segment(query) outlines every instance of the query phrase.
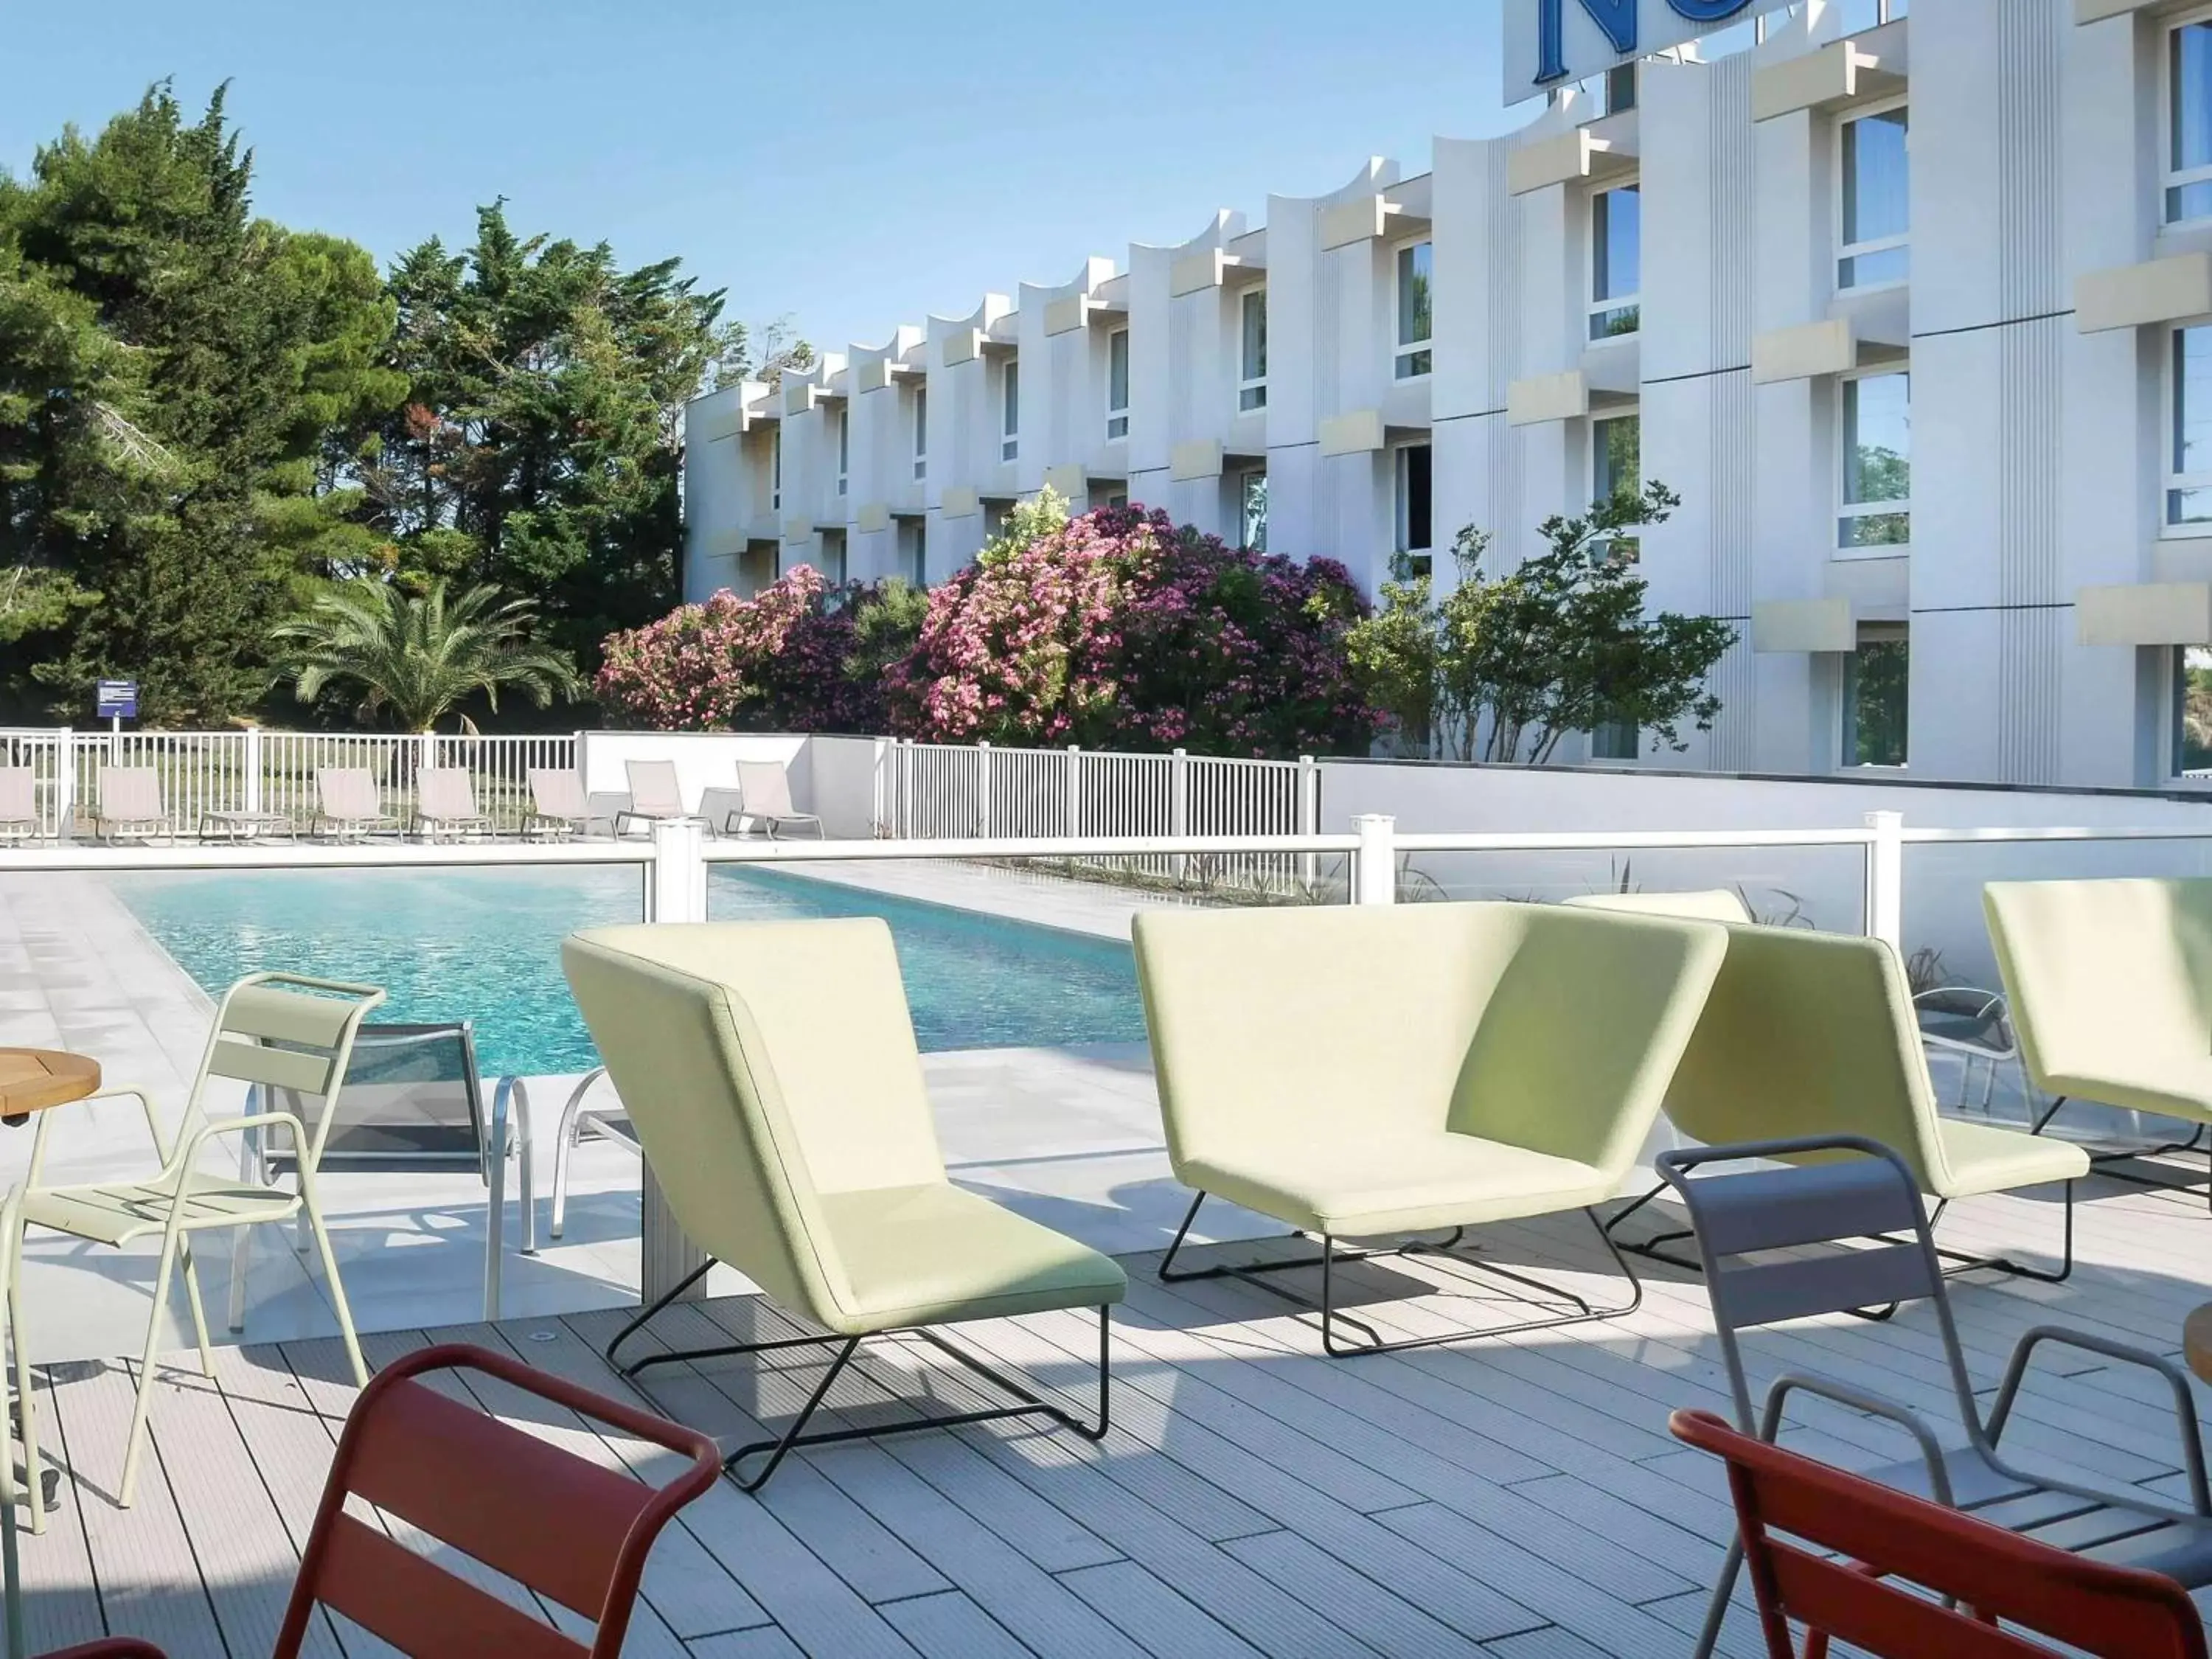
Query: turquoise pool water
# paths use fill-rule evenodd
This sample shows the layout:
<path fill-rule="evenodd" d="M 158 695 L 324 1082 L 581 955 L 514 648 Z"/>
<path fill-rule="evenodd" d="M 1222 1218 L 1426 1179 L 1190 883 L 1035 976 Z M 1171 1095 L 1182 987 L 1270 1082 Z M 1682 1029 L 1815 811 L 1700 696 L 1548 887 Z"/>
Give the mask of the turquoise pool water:
<path fill-rule="evenodd" d="M 278 969 L 381 984 L 390 994 L 378 1018 L 398 1021 L 472 1018 L 486 1073 L 576 1072 L 598 1060 L 560 973 L 558 943 L 575 928 L 639 920 L 642 904 L 641 877 L 632 869 L 566 870 L 380 870 L 117 875 L 108 884 L 196 982 L 214 994 L 248 971 Z M 1129 947 L 1115 942 L 774 872 L 722 867 L 711 872 L 709 910 L 716 920 L 882 915 L 893 930 L 921 1047 L 926 1051 L 1141 1040 L 1145 1032 Z"/>

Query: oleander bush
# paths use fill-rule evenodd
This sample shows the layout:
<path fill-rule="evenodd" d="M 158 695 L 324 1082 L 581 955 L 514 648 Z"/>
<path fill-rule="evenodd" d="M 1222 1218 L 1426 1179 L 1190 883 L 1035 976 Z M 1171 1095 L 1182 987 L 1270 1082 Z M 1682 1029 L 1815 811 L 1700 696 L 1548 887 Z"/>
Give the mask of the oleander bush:
<path fill-rule="evenodd" d="M 1343 566 L 1327 559 L 1300 562 L 1237 548 L 1141 508 L 1105 508 L 1070 518 L 1063 500 L 1049 491 L 1016 509 L 973 564 L 924 595 L 902 582 L 836 586 L 800 566 L 750 600 L 724 592 L 608 641 L 595 690 L 608 710 L 647 726 L 731 730 L 883 731 L 935 741 L 1098 747 L 1254 757 L 1366 751 L 1381 722 L 1358 690 L 1346 640 L 1368 608 Z"/>
<path fill-rule="evenodd" d="M 915 648 L 890 674 L 885 690 L 893 730 L 932 740 L 1159 750 L 1176 747 L 1213 756 L 1285 757 L 1304 752 L 1364 752 L 1378 720 L 1357 691 L 1346 637 L 1367 607 L 1346 569 L 1332 560 L 1304 562 L 1236 548 L 1141 507 L 1101 508 L 1071 520 L 1050 495 L 1015 517 L 975 562 L 933 591 Z"/>
<path fill-rule="evenodd" d="M 833 586 L 818 570 L 801 564 L 748 600 L 725 590 L 700 603 L 682 605 L 656 622 L 607 637 L 594 690 L 609 714 L 650 728 L 689 730 L 859 732 L 881 728 L 882 701 L 878 685 L 844 672 L 859 644 L 858 614 L 872 596 L 858 585 Z"/>

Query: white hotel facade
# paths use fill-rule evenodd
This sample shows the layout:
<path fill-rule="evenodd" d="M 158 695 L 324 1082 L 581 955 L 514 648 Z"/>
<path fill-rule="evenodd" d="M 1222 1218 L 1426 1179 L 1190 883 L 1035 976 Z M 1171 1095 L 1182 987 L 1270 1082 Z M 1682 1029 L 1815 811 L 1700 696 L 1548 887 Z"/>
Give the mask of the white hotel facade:
<path fill-rule="evenodd" d="M 1591 77 L 1534 104 L 1527 126 L 1494 141 L 1437 140 L 1425 175 L 1376 160 L 1325 198 L 1269 197 L 1261 225 L 1227 210 L 1179 246 L 1146 246 L 839 353 L 771 389 L 749 382 L 699 400 L 688 411 L 686 596 L 753 589 L 801 562 L 837 576 L 943 578 L 972 558 L 1009 504 L 1049 484 L 1082 507 L 1125 499 L 1281 554 L 1336 556 L 1372 592 L 1400 553 L 1431 557 L 1441 581 L 1460 526 L 1489 529 L 1497 568 L 1535 550 L 1534 526 L 1638 477 L 1672 486 L 1683 505 L 1640 544 L 1654 605 L 1730 618 L 1741 640 L 1715 672 L 1723 713 L 1686 757 L 1641 755 L 1648 763 L 1802 774 L 1900 764 L 1914 777 L 2082 786 L 2160 786 L 2212 763 L 2212 728 L 2185 719 L 2190 668 L 2212 671 L 2212 6 L 2148 0 L 1818 0 L 1786 9 L 1721 0 L 1559 0 L 1568 63 Z M 1535 92 L 1537 0 L 1509 0 L 1508 97 Z M 1641 59 L 1603 37 L 1642 9 Z M 1628 758 L 1613 733 L 1589 739 L 1583 757 Z"/>

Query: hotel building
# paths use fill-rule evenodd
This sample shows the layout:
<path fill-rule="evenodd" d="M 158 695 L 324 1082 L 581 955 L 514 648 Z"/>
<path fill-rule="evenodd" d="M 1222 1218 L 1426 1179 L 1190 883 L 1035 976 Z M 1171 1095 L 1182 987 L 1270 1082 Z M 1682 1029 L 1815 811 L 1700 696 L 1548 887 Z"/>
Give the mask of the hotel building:
<path fill-rule="evenodd" d="M 1672 486 L 1683 505 L 1640 542 L 1653 605 L 1729 618 L 1741 637 L 1714 675 L 1723 712 L 1685 757 L 1601 732 L 1565 757 L 1790 773 L 1899 766 L 1914 777 L 2081 786 L 2163 786 L 2212 766 L 2212 5 L 2116 0 L 1818 0 L 1788 8 L 1712 0 L 1508 0 L 1507 100 L 1527 99 L 1528 124 L 1494 140 L 1437 139 L 1425 174 L 1375 160 L 1326 197 L 1269 197 L 1255 222 L 1226 210 L 1180 246 L 1146 246 L 836 353 L 773 389 L 748 382 L 699 399 L 688 411 L 686 595 L 752 590 L 800 562 L 847 577 L 940 580 L 972 557 L 1011 503 L 1049 484 L 1080 507 L 1127 499 L 1236 541 L 1342 560 L 1371 592 L 1403 554 L 1452 579 L 1455 532 L 1484 527 L 1496 569 L 1536 550 L 1535 526 L 1641 478 Z"/>

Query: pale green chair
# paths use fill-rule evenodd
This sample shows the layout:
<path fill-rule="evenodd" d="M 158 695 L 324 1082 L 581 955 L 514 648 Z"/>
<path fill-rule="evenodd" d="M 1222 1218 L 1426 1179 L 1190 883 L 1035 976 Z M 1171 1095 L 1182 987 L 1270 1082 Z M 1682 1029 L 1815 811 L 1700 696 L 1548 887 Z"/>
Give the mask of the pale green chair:
<path fill-rule="evenodd" d="M 1107 1431 L 1109 1309 L 1126 1293 L 1126 1277 L 1112 1259 L 947 1181 L 890 932 L 878 918 L 780 922 L 617 927 L 579 933 L 562 945 L 567 978 L 677 1224 L 709 1259 L 629 1323 L 606 1349 L 626 1378 L 672 1361 L 817 1346 L 834 1347 L 832 1363 L 798 1416 L 781 1435 L 730 1452 L 724 1466 L 746 1491 L 759 1488 L 793 1448 L 996 1419 L 1040 1416 L 1097 1440 Z M 914 1331 L 1018 1403 L 809 1434 L 805 1427 L 867 1338 Z M 1090 1424 L 954 1345 L 930 1327 L 1066 1309 L 1096 1309 L 1099 1321 L 1097 1421 Z M 775 1302 L 825 1333 L 619 1361 L 619 1349 L 719 1261 L 738 1269 Z M 766 1461 L 749 1479 L 739 1467 L 756 1455 Z"/>
<path fill-rule="evenodd" d="M 1936 1219 L 1954 1199 L 2065 1182 L 2064 1239 L 2060 1267 L 2049 1271 L 2006 1258 L 1945 1254 L 1956 1272 L 1990 1267 L 2056 1283 L 2070 1273 L 2073 1254 L 2073 1182 L 2087 1173 L 2087 1159 L 2078 1149 L 2011 1128 L 1945 1118 L 1940 1114 L 1908 984 L 1894 951 L 1880 939 L 1792 928 L 1737 925 L 1727 928 L 1727 957 L 1666 1097 L 1666 1115 L 1677 1130 L 1708 1146 L 1853 1133 L 1893 1147 L 1911 1170 L 1923 1194 L 1938 1200 Z M 1678 1230 L 1624 1248 L 1694 1270 L 1697 1262 L 1662 1248 L 1689 1236 Z M 1732 895 L 1607 895 L 1604 902 L 1615 911 Z M 1664 1190 L 1663 1184 L 1637 1200 L 1607 1223 L 1611 1233 Z"/>
<path fill-rule="evenodd" d="M 2098 1153 L 2092 1161 L 2101 1167 L 2200 1147 L 2212 1115 L 2212 878 L 2113 878 L 1987 884 L 1984 890 L 1984 911 L 2029 1079 L 2053 1099 L 2033 1126 L 2039 1134 L 2070 1100 L 2185 1120 L 2197 1126 L 2187 1139 Z M 2108 1167 L 2105 1173 L 2151 1185 L 2173 1185 Z"/>
<path fill-rule="evenodd" d="M 20 1220 L 0 1243 L 6 1251 L 5 1274 L 21 1432 L 31 1491 L 40 1491 L 39 1452 L 31 1366 L 20 1296 L 25 1235 L 33 1225 L 116 1248 L 157 1232 L 162 1239 L 119 1492 L 120 1506 L 131 1506 L 148 1424 L 161 1320 L 173 1271 L 181 1267 L 203 1370 L 212 1374 L 208 1332 L 189 1237 L 200 1231 L 288 1223 L 304 1214 L 320 1256 L 330 1297 L 357 1385 L 366 1385 L 368 1374 L 315 1192 L 315 1176 L 356 1034 L 366 1016 L 386 1000 L 380 988 L 264 972 L 240 980 L 224 994 L 173 1140 L 143 1091 L 105 1090 L 105 1097 L 138 1100 L 161 1169 L 147 1181 L 47 1188 L 41 1183 L 48 1133 L 61 1113 L 40 1113 L 17 1206 Z M 217 1138 L 246 1133 L 264 1138 L 278 1129 L 288 1133 L 295 1157 L 295 1188 L 216 1175 L 201 1167 L 202 1152 Z M 320 1107 L 310 1132 L 300 1110 L 252 1109 L 241 1115 L 210 1118 L 206 1110 L 210 1085 L 224 1080 L 255 1085 L 264 1108 L 272 1091 L 295 1102 L 313 1097 Z M 42 1505 L 33 1505 L 33 1529 L 43 1526 Z"/>
<path fill-rule="evenodd" d="M 1454 1249 L 1468 1226 L 1583 1209 L 1613 1197 L 1633 1165 L 1726 948 L 1725 932 L 1711 923 L 1601 915 L 1551 906 L 1492 902 L 1144 913 L 1133 925 L 1138 962 L 1170 1158 L 1177 1178 L 1197 1192 L 1158 1272 L 1165 1281 L 1233 1274 L 1265 1286 L 1264 1273 L 1319 1266 L 1322 1344 L 1334 1356 L 1503 1334 L 1484 1328 L 1391 1342 L 1336 1307 L 1335 1268 L 1384 1250 L 1340 1250 L 1337 1242 L 1448 1231 L 1447 1240 L 1397 1246 L 1509 1281 L 1539 1307 L 1517 1331 L 1617 1316 L 1639 1305 L 1641 1285 L 1616 1250 L 1631 1299 L 1609 1307 Z M 1207 1195 L 1226 1199 L 1320 1240 L 1319 1255 L 1178 1270 L 1176 1259 Z M 1340 1340 L 1340 1325 L 1364 1332 L 1364 1340 Z"/>

